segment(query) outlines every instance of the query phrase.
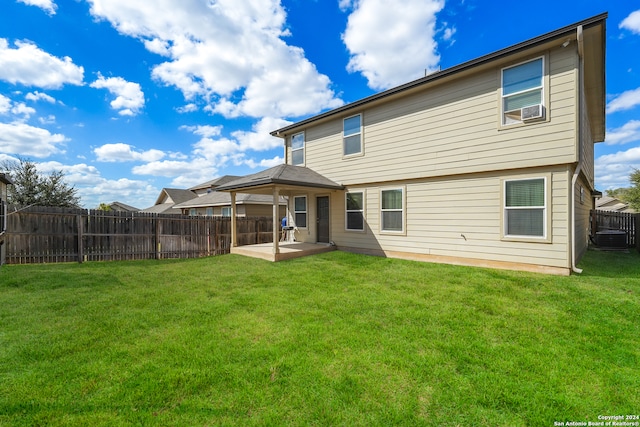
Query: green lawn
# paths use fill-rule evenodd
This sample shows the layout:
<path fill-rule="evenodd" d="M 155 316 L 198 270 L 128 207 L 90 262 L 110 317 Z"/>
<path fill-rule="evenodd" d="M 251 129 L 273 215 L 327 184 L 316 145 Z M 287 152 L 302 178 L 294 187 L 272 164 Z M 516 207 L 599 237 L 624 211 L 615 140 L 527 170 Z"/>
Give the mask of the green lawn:
<path fill-rule="evenodd" d="M 565 277 L 421 263 L 334 252 L 275 264 L 232 255 L 204 259 L 20 266 L 3 266 L 0 270 L 0 426 L 201 425 L 300 425 L 553 426 L 555 422 L 596 422 L 599 415 L 640 414 L 640 254 L 589 252 L 581 263 L 584 274 Z"/>

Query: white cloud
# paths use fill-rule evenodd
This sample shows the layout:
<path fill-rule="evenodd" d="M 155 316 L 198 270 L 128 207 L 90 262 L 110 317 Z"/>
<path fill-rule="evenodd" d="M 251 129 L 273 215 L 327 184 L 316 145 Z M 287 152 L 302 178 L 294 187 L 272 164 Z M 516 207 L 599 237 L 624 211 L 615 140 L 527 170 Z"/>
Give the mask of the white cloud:
<path fill-rule="evenodd" d="M 31 126 L 23 123 L 14 122 L 12 123 L 0 123 L 0 152 L 8 154 L 16 154 L 26 156 L 32 156 L 38 158 L 44 158 L 54 154 L 64 152 L 58 147 L 68 140 L 63 134 L 51 134 L 48 130 Z"/>
<path fill-rule="evenodd" d="M 211 179 L 218 171 L 229 164 L 240 165 L 247 165 L 253 168 L 260 167 L 270 167 L 283 163 L 283 158 L 278 156 L 270 159 L 256 160 L 247 158 L 246 151 L 263 151 L 282 147 L 282 139 L 269 136 L 270 131 L 291 123 L 282 119 L 270 118 L 264 118 L 254 124 L 251 131 L 242 131 L 232 132 L 230 137 L 223 136 L 223 126 L 204 125 L 192 126 L 181 126 L 180 129 L 191 133 L 200 138 L 192 146 L 191 152 L 187 155 L 180 153 L 169 153 L 166 160 L 151 161 L 143 165 L 135 166 L 132 170 L 133 174 L 167 177 L 173 178 L 171 185 L 182 188 L 188 187 Z"/>
<path fill-rule="evenodd" d="M 24 103 L 14 103 L 13 107 L 11 109 L 11 113 L 17 116 L 21 115 L 25 120 L 30 118 L 31 115 L 36 113 L 35 109 L 31 107 L 29 107 Z"/>
<path fill-rule="evenodd" d="M 182 114 L 186 113 L 193 112 L 197 111 L 198 109 L 197 105 L 193 103 L 189 103 L 181 107 L 176 108 L 176 110 L 177 112 Z"/>
<path fill-rule="evenodd" d="M 110 203 L 114 201 L 120 201 L 142 209 L 152 205 L 157 197 L 159 190 L 145 181 L 122 178 L 116 179 L 108 179 L 102 176 L 99 170 L 93 166 L 85 164 L 66 165 L 55 161 L 37 163 L 38 170 L 47 173 L 55 171 L 62 171 L 65 175 L 65 181 L 77 189 L 83 205 L 90 208 L 96 208 L 101 203 Z"/>
<path fill-rule="evenodd" d="M 36 109 L 29 107 L 24 103 L 20 102 L 16 102 L 5 96 L 0 94 L 0 114 L 5 115 L 11 114 L 18 117 L 13 117 L 19 121 L 25 121 L 29 119 L 32 115 L 36 113 Z"/>
<path fill-rule="evenodd" d="M 640 146 L 631 148 L 625 151 L 620 151 L 616 153 L 599 156 L 597 160 L 598 164 L 605 165 L 615 164 L 622 163 L 631 163 L 640 162 Z"/>
<path fill-rule="evenodd" d="M 60 89 L 64 84 L 83 85 L 84 67 L 75 65 L 70 57 L 58 58 L 40 49 L 34 44 L 30 42 L 20 41 L 15 42 L 16 49 L 10 48 L 7 39 L 0 38 L 0 79 L 13 84 L 20 84 L 52 89 Z"/>
<path fill-rule="evenodd" d="M 169 160 L 153 162 L 144 165 L 133 167 L 132 172 L 138 175 L 147 175 L 163 177 L 170 177 L 174 178 L 170 185 L 179 188 L 186 188 L 209 180 L 217 174 L 218 170 L 217 166 L 207 159 L 201 157 L 186 161 L 173 161 Z"/>
<path fill-rule="evenodd" d="M 110 93 L 116 97 L 110 104 L 113 109 L 118 110 L 118 114 L 122 115 L 131 116 L 137 115 L 144 106 L 145 102 L 144 95 L 139 84 L 127 81 L 121 77 L 113 77 L 105 78 L 99 74 L 97 80 L 89 85 L 92 87 L 100 89 L 101 88 L 107 89 Z"/>
<path fill-rule="evenodd" d="M 457 31 L 458 30 L 454 27 L 446 27 L 444 30 L 442 38 L 446 41 L 450 41 L 451 46 L 456 41 L 452 39 L 454 38 L 453 37 Z"/>
<path fill-rule="evenodd" d="M 615 129 L 607 130 L 605 143 L 609 145 L 623 144 L 640 140 L 640 120 L 631 120 L 622 126 Z"/>
<path fill-rule="evenodd" d="M 35 6 L 40 8 L 44 10 L 44 11 L 51 16 L 56 14 L 57 5 L 51 0 L 18 0 L 18 2 L 23 3 L 27 5 Z"/>
<path fill-rule="evenodd" d="M 603 155 L 595 159 L 595 171 L 597 179 L 597 185 L 602 188 L 607 189 L 630 186 L 629 176 L 634 169 L 640 169 L 640 147 L 633 147 L 625 151 L 621 151 L 611 154 Z"/>
<path fill-rule="evenodd" d="M 606 113 L 609 114 L 619 111 L 629 110 L 636 106 L 640 105 L 640 88 L 636 88 L 638 89 L 626 91 L 621 94 L 608 103 L 606 109 Z"/>
<path fill-rule="evenodd" d="M 283 140 L 280 138 L 271 136 L 270 132 L 276 129 L 281 128 L 291 123 L 291 122 L 281 119 L 265 117 L 252 126 L 252 132 L 242 131 L 236 131 L 231 134 L 238 142 L 241 151 L 249 150 L 262 151 L 283 147 Z"/>
<path fill-rule="evenodd" d="M 640 10 L 638 10 L 633 12 L 628 16 L 619 24 L 619 28 L 623 28 L 627 29 L 636 34 L 640 34 Z"/>
<path fill-rule="evenodd" d="M 49 115 L 45 117 L 39 117 L 38 120 L 42 125 L 54 124 L 56 121 L 56 117 L 53 115 Z"/>
<path fill-rule="evenodd" d="M 392 8 L 386 0 L 361 0 L 353 3 L 354 9 L 348 19 L 347 26 L 342 38 L 351 55 L 347 68 L 351 72 L 360 72 L 367 78 L 369 87 L 373 89 L 386 89 L 422 77 L 425 69 L 436 70 L 440 59 L 437 52 L 436 33 L 436 15 L 444 6 L 444 0 L 410 0 L 394 3 Z M 449 36 L 454 35 L 450 31 Z"/>
<path fill-rule="evenodd" d="M 128 0 L 89 0 L 93 17 L 108 20 L 120 33 L 141 39 L 148 50 L 169 59 L 153 68 L 153 77 L 165 84 L 177 87 L 188 101 L 199 97 L 208 103 L 208 110 L 230 117 L 245 116 L 257 117 L 272 116 L 294 117 L 316 113 L 324 109 L 337 107 L 344 103 L 331 91 L 329 78 L 318 72 L 314 65 L 307 60 L 302 49 L 288 45 L 281 39 L 289 33 L 285 26 L 286 14 L 279 0 L 253 0 L 249 1 L 221 0 L 215 2 L 194 0 L 160 0 L 153 2 L 132 2 Z"/>
<path fill-rule="evenodd" d="M 122 143 L 115 143 L 113 144 L 105 144 L 93 150 L 97 157 L 97 161 L 106 162 L 139 161 L 148 162 L 158 161 L 164 157 L 165 153 L 159 150 L 155 149 L 144 151 L 135 151 L 133 146 Z"/>
<path fill-rule="evenodd" d="M 284 157 L 277 156 L 271 159 L 262 159 L 261 161 L 257 162 L 252 159 L 250 159 L 243 162 L 251 168 L 254 169 L 258 167 L 269 168 L 280 165 L 284 163 Z"/>
<path fill-rule="evenodd" d="M 6 114 L 10 111 L 11 107 L 12 101 L 11 99 L 1 94 L 0 95 L 0 114 Z"/>
<path fill-rule="evenodd" d="M 56 100 L 54 98 L 47 94 L 41 92 L 35 91 L 31 93 L 28 93 L 25 97 L 25 99 L 35 102 L 42 100 L 43 101 L 53 104 L 55 104 Z"/>
<path fill-rule="evenodd" d="M 181 130 L 185 130 L 193 133 L 200 136 L 207 138 L 220 135 L 223 127 L 221 126 L 202 125 L 192 126 L 185 126 L 180 127 Z"/>

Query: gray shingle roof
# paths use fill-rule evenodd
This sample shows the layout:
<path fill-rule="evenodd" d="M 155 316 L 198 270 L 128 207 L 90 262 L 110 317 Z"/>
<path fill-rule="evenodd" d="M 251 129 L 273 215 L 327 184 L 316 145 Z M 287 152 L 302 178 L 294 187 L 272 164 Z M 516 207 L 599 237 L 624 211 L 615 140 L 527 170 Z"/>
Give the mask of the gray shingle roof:
<path fill-rule="evenodd" d="M 289 185 L 304 187 L 310 187 L 332 189 L 343 189 L 343 186 L 306 167 L 283 164 L 254 174 L 248 175 L 218 187 L 217 191 L 228 191 L 245 189 L 272 184 Z"/>
<path fill-rule="evenodd" d="M 188 189 L 194 191 L 200 189 L 204 189 L 212 187 L 216 187 L 224 184 L 242 177 L 239 176 L 231 175 L 225 175 L 214 179 L 197 185 Z"/>

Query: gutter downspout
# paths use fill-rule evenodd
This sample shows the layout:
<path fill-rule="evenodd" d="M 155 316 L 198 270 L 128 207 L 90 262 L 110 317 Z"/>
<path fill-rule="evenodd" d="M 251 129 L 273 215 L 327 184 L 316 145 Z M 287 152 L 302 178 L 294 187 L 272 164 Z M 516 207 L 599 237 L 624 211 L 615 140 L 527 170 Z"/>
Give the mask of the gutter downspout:
<path fill-rule="evenodd" d="M 571 252 L 571 267 L 573 272 L 580 274 L 583 270 L 576 266 L 576 232 L 575 228 L 576 194 L 576 184 L 583 165 L 583 161 L 582 144 L 583 140 L 582 121 L 582 114 L 583 110 L 582 99 L 583 77 L 583 55 L 584 51 L 583 38 L 583 26 L 577 26 L 577 40 L 579 59 L 579 68 L 578 111 L 578 164 L 572 178 L 571 193 L 571 243 L 572 247 Z"/>
<path fill-rule="evenodd" d="M 584 271 L 576 266 L 576 243 L 575 220 L 575 200 L 576 194 L 575 189 L 577 180 L 582 168 L 582 162 L 581 158 L 572 179 L 572 184 L 571 199 L 572 207 L 571 211 L 572 219 L 572 223 L 573 229 L 571 234 L 572 236 L 572 252 L 571 256 L 572 262 L 572 271 L 579 274 Z"/>

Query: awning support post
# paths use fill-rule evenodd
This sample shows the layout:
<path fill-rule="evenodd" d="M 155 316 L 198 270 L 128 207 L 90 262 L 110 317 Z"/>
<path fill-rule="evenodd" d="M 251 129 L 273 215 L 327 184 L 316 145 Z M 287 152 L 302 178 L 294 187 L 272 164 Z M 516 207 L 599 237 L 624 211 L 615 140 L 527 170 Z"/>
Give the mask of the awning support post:
<path fill-rule="evenodd" d="M 279 244 L 279 231 L 280 221 L 278 217 L 279 211 L 279 188 L 276 186 L 274 186 L 273 191 L 273 254 L 276 255 L 280 253 Z"/>

